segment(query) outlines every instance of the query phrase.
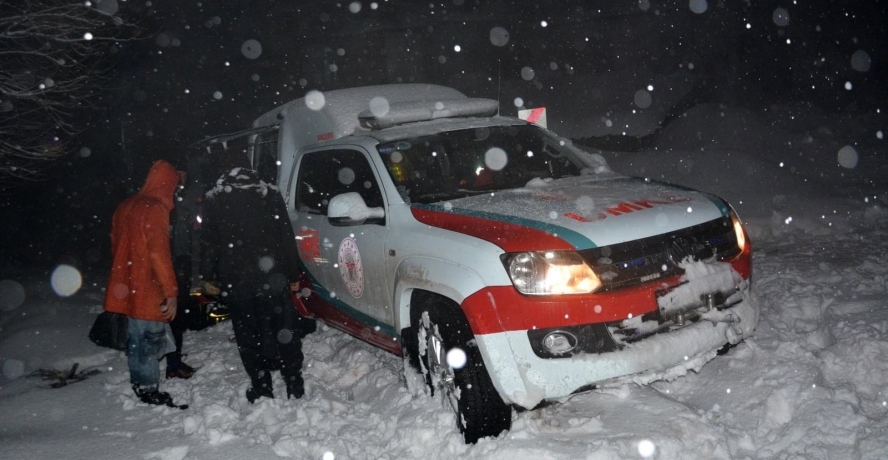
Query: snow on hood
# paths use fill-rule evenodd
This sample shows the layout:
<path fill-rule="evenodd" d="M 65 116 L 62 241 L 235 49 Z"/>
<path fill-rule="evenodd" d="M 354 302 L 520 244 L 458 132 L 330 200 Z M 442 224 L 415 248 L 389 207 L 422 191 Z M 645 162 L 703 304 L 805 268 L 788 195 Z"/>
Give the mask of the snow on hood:
<path fill-rule="evenodd" d="M 522 188 L 458 199 L 443 203 L 443 211 L 517 224 L 552 233 L 569 242 L 578 250 L 604 246 L 670 232 L 716 219 L 727 214 L 727 207 L 718 199 L 709 195 L 660 183 L 620 176 L 581 176 L 556 180 L 535 178 Z"/>

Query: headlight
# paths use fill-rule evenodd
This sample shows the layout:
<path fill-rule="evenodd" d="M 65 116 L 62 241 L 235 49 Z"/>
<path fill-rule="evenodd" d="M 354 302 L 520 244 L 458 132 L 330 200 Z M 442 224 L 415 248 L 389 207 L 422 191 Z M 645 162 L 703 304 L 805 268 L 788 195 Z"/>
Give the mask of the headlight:
<path fill-rule="evenodd" d="M 735 211 L 732 208 L 730 211 L 730 217 L 732 222 L 737 244 L 742 253 L 746 246 L 746 239 L 742 223 L 739 218 Z"/>
<path fill-rule="evenodd" d="M 583 294 L 595 292 L 602 284 L 599 278 L 576 252 L 526 252 L 511 255 L 506 262 L 508 272 L 515 288 L 521 293 L 530 295 Z"/>

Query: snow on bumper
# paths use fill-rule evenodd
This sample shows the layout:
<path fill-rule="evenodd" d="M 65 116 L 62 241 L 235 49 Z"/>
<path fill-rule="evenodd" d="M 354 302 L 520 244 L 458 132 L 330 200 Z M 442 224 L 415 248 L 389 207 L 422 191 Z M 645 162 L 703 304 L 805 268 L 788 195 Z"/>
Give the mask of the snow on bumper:
<path fill-rule="evenodd" d="M 736 343 L 751 335 L 757 323 L 760 309 L 757 300 L 747 287 L 740 294 L 743 300 L 727 310 L 704 315 L 704 319 L 675 331 L 656 335 L 628 345 L 617 351 L 597 354 L 587 353 L 567 358 L 551 359 L 540 358 L 533 352 L 526 330 L 476 335 L 476 339 L 494 383 L 504 400 L 530 409 L 543 400 L 562 398 L 584 388 L 622 377 L 644 384 L 661 379 L 668 379 L 684 375 L 688 369 L 698 369 L 716 355 L 716 350 L 726 343 Z M 719 322 L 726 315 L 734 315 L 735 323 Z"/>

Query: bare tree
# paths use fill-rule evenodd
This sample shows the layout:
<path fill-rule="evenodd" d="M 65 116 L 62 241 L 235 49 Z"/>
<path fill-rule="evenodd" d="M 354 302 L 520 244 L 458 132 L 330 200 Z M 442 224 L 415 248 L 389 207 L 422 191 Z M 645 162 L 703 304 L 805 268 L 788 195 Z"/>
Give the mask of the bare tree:
<path fill-rule="evenodd" d="M 81 111 L 89 107 L 91 98 L 96 95 L 108 73 L 110 62 L 107 58 L 116 41 L 134 36 L 139 30 L 116 15 L 116 0 L 0 0 L 0 189 L 26 181 L 38 179 L 44 167 L 67 153 L 73 136 L 84 129 L 85 121 Z"/>

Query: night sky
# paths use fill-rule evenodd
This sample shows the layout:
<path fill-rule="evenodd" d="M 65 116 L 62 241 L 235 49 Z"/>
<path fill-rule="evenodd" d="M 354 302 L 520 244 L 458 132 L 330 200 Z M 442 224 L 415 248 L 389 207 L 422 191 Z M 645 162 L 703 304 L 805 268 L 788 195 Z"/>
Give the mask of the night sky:
<path fill-rule="evenodd" d="M 353 2 L 274 0 L 243 1 L 101 0 L 116 3 L 117 15 L 143 28 L 143 38 L 119 43 L 108 54 L 116 64 L 109 86 L 84 119 L 88 122 L 72 153 L 47 171 L 47 181 L 7 191 L 1 203 L 4 258 L 16 264 L 65 262 L 86 269 L 105 269 L 110 216 L 116 204 L 140 185 L 149 164 L 160 157 L 182 165 L 190 144 L 210 135 L 245 129 L 256 116 L 314 89 L 323 91 L 347 87 L 402 82 L 424 82 L 450 85 L 472 96 L 500 98 L 501 107 L 510 107 L 513 95 L 522 94 L 528 107 L 548 104 L 548 98 L 568 92 L 578 107 L 609 90 L 582 85 L 583 77 L 612 73 L 664 75 L 694 64 L 696 74 L 687 84 L 681 100 L 761 107 L 773 102 L 802 101 L 837 114 L 877 107 L 887 99 L 886 1 L 834 2 L 830 0 L 770 2 L 721 0 L 597 2 L 579 1 L 486 1 L 474 0 Z M 849 58 L 865 48 L 867 72 L 859 72 Z M 837 82 L 852 81 L 857 91 L 834 91 Z"/>

